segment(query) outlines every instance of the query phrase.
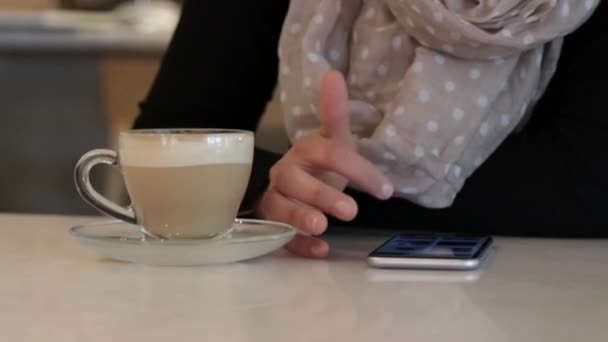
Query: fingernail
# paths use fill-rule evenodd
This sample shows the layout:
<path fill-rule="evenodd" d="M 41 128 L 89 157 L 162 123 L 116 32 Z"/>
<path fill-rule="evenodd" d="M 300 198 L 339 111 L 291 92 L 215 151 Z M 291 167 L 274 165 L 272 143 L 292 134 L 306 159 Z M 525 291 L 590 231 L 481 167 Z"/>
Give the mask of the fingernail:
<path fill-rule="evenodd" d="M 307 221 L 308 227 L 309 232 L 313 234 L 314 235 L 322 233 L 325 228 L 326 228 L 326 224 L 324 219 L 323 217 L 319 217 L 316 215 L 310 215 Z"/>
<path fill-rule="evenodd" d="M 348 202 L 344 201 L 338 201 L 335 205 L 334 207 L 336 212 L 337 212 L 338 216 L 345 217 L 353 216 L 352 215 L 352 207 Z"/>
<path fill-rule="evenodd" d="M 307 225 L 310 230 L 314 230 L 316 231 L 319 225 L 319 220 L 317 216 L 316 215 L 312 215 L 308 217 L 307 221 Z"/>
<path fill-rule="evenodd" d="M 312 247 L 311 250 L 312 254 L 317 256 L 322 255 L 326 253 L 326 249 L 325 245 L 320 244 Z"/>
<path fill-rule="evenodd" d="M 387 182 L 382 185 L 382 187 L 380 197 L 382 199 L 388 199 L 393 195 L 394 189 L 393 185 L 389 182 Z"/>

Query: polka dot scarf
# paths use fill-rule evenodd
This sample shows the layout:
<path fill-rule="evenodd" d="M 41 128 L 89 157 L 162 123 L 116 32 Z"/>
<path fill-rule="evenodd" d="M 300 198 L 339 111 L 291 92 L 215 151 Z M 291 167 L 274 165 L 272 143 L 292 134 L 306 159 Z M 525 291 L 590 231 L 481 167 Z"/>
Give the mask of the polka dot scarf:
<path fill-rule="evenodd" d="M 347 76 L 353 133 L 357 136 L 359 151 L 390 177 L 396 188 L 395 196 L 402 197 L 426 207 L 441 208 L 451 204 L 466 180 L 500 144 L 508 135 L 524 123 L 527 115 L 543 92 L 555 71 L 563 36 L 573 31 L 591 15 L 600 0 L 292 0 L 280 40 L 280 99 L 284 108 L 286 126 L 289 137 L 294 141 L 318 129 L 320 125 L 318 108 L 320 83 L 324 73 L 330 69 L 340 70 Z"/>

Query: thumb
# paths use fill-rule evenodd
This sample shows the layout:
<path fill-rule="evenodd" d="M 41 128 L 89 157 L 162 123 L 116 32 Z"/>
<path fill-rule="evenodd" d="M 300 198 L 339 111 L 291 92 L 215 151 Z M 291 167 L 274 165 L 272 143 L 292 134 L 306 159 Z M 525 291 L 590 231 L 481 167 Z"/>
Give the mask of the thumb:
<path fill-rule="evenodd" d="M 350 123 L 350 115 L 348 107 L 348 98 L 347 87 L 343 76 L 340 72 L 332 70 L 325 74 L 322 81 L 320 92 L 321 128 L 320 134 L 324 137 L 337 140 L 343 143 L 350 144 L 353 138 L 352 137 Z"/>

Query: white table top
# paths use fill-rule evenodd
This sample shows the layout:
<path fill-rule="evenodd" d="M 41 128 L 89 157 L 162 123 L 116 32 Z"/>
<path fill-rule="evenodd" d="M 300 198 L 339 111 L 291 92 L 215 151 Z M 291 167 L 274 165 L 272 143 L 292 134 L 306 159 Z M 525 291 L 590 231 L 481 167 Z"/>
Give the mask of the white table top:
<path fill-rule="evenodd" d="M 282 251 L 255 261 L 225 266 L 189 268 L 153 267 L 102 260 L 67 235 L 69 226 L 91 221 L 91 218 L 11 215 L 0 215 L 0 316 L 2 341 L 86 341 L 90 342 L 159 341 L 341 341 L 480 341 L 608 341 L 608 241 L 505 239 L 497 239 L 496 252 L 480 273 L 391 271 L 367 268 L 363 258 L 384 237 L 340 234 L 329 238 L 334 251 L 329 261 L 314 261 L 295 258 Z"/>

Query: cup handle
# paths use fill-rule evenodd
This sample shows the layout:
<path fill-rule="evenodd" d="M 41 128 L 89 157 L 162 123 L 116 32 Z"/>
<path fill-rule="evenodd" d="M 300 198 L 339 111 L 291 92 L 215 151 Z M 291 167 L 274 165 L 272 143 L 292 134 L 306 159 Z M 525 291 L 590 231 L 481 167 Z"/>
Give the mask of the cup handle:
<path fill-rule="evenodd" d="M 114 166 L 118 166 L 118 155 L 116 151 L 105 149 L 95 149 L 84 154 L 79 160 L 76 165 L 74 173 L 76 187 L 79 193 L 84 200 L 99 211 L 108 215 L 129 223 L 136 224 L 136 216 L 131 206 L 123 207 L 111 201 L 100 194 L 94 189 L 90 181 L 90 172 L 93 167 L 99 164 L 104 164 Z"/>

